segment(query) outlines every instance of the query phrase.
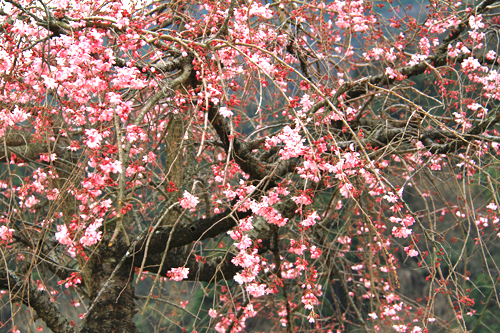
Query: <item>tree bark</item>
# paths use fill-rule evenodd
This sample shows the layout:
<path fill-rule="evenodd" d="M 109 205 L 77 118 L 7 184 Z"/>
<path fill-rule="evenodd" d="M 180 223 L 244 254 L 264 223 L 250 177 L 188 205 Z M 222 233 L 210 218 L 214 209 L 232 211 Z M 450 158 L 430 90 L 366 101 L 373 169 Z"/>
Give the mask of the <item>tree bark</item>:
<path fill-rule="evenodd" d="M 85 317 L 80 333 L 138 333 L 139 331 L 133 321 L 133 318 L 137 311 L 134 301 L 134 297 L 133 270 L 129 265 L 121 265 L 113 276 L 112 275 L 118 263 L 118 259 L 122 257 L 124 245 L 121 242 L 100 252 L 100 257 L 96 258 L 94 266 L 92 270 L 94 272 L 95 282 L 90 292 L 91 306 L 92 308 L 89 314 Z"/>

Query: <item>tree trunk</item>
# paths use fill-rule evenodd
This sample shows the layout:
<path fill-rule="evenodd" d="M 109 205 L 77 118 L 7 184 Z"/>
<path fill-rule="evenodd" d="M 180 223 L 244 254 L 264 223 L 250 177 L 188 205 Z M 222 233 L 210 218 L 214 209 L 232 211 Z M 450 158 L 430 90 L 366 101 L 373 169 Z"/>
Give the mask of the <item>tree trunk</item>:
<path fill-rule="evenodd" d="M 119 261 L 115 258 L 121 258 L 124 250 L 120 249 L 125 245 L 120 243 L 108 248 L 100 252 L 101 256 L 96 258 L 92 271 L 94 274 L 94 283 L 90 291 L 89 289 L 92 309 L 91 312 L 84 320 L 83 326 L 80 332 L 85 333 L 137 333 L 139 332 L 133 321 L 133 318 L 137 311 L 134 301 L 134 297 L 133 270 L 127 265 L 123 265 L 105 286 Z"/>

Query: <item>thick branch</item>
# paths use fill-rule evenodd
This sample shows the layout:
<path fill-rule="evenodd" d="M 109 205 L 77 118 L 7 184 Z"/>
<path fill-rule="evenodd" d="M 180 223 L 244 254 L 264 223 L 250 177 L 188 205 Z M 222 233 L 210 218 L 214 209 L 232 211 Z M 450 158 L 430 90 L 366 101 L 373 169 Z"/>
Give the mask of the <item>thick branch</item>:
<path fill-rule="evenodd" d="M 242 219 L 251 215 L 251 211 L 245 212 L 235 212 L 231 209 L 228 209 L 224 212 L 208 218 L 200 219 L 192 223 L 181 224 L 176 227 L 174 233 L 171 238 L 170 249 L 174 249 L 201 240 L 214 237 L 229 230 L 236 225 L 236 221 Z M 151 236 L 147 256 L 163 252 L 166 244 L 172 231 L 173 226 L 167 226 L 158 228 L 154 235 Z M 134 251 L 136 260 L 143 257 L 145 253 L 145 246 L 149 235 L 145 235 L 143 239 L 139 241 L 135 247 L 136 251 Z"/>
<path fill-rule="evenodd" d="M 249 174 L 253 180 L 262 180 L 269 174 L 269 170 L 266 169 L 266 165 L 262 162 L 247 148 L 247 144 L 241 141 L 231 134 L 230 128 L 224 119 L 219 113 L 219 108 L 215 106 L 211 105 L 208 110 L 209 121 L 216 131 L 223 144 L 226 153 L 231 153 L 235 161 L 245 173 Z M 233 150 L 230 151 L 231 140 L 233 140 Z"/>
<path fill-rule="evenodd" d="M 40 158 L 40 154 L 48 152 L 48 146 L 44 143 L 27 143 L 29 144 L 9 147 L 7 152 L 5 152 L 4 145 L 0 146 L 0 162 L 6 162 L 10 160 L 11 154 L 15 154 L 17 158 L 19 158 L 26 162 L 34 161 Z"/>
<path fill-rule="evenodd" d="M 162 253 L 158 253 L 154 255 L 148 255 L 146 261 L 145 270 L 165 276 L 171 268 L 184 267 L 189 268 L 189 274 L 187 280 L 192 281 L 197 281 L 214 282 L 214 280 L 231 279 L 241 268 L 234 265 L 231 261 L 235 256 L 228 252 L 224 256 L 206 257 L 202 258 L 197 261 L 194 252 L 188 256 L 182 248 L 177 248 L 176 250 L 170 251 L 165 260 L 161 271 L 158 271 L 162 257 Z"/>
<path fill-rule="evenodd" d="M 232 279 L 234 275 L 243 268 L 235 265 L 230 261 L 236 256 L 228 251 L 223 255 L 205 257 L 197 259 L 195 253 L 191 252 L 187 252 L 181 248 L 170 250 L 161 266 L 163 254 L 157 253 L 146 258 L 145 270 L 163 275 L 166 275 L 171 268 L 184 267 L 189 268 L 188 280 L 212 282 L 215 280 L 227 279 Z M 256 218 L 254 222 L 254 228 L 249 233 L 250 238 L 259 243 L 258 253 L 262 255 L 270 249 L 270 226 L 264 218 Z M 135 257 L 134 261 L 135 267 L 141 264 Z M 213 255 L 213 252 L 208 251 L 203 254 Z"/>
<path fill-rule="evenodd" d="M 32 135 L 28 132 L 27 131 L 15 130 L 8 130 L 6 134 L 2 137 L 0 139 L 0 143 L 5 143 L 6 146 L 10 147 L 26 145 L 30 143 Z"/>

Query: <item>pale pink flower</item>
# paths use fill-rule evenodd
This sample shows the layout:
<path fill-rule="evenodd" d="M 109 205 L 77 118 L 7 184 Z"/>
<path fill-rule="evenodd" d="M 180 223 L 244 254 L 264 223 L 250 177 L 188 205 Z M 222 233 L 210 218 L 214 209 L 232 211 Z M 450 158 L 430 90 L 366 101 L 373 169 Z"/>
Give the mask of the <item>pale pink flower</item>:
<path fill-rule="evenodd" d="M 412 226 L 415 222 L 414 218 L 410 215 L 408 215 L 403 219 L 402 224 L 407 227 L 408 227 Z"/>
<path fill-rule="evenodd" d="M 491 203 L 487 206 L 485 207 L 488 209 L 493 210 L 497 210 L 498 206 L 493 202 Z"/>
<path fill-rule="evenodd" d="M 311 214 L 303 221 L 301 223 L 302 226 L 307 227 L 313 226 L 317 222 L 314 220 L 319 220 L 320 218 L 315 210 L 312 214 Z"/>
<path fill-rule="evenodd" d="M 322 253 L 322 251 L 315 246 L 314 245 L 310 247 L 311 258 L 314 259 L 315 259 L 320 257 Z"/>
<path fill-rule="evenodd" d="M 42 76 L 44 79 L 44 83 L 48 89 L 53 89 L 57 88 L 57 83 L 54 78 L 49 77 L 46 75 L 42 75 Z"/>
<path fill-rule="evenodd" d="M 351 238 L 347 236 L 341 236 L 337 238 L 337 241 L 342 244 L 351 244 Z"/>
<path fill-rule="evenodd" d="M 314 305 L 318 305 L 319 303 L 319 302 L 316 296 L 311 292 L 307 292 L 306 294 L 302 296 L 301 300 L 304 305 L 304 309 L 305 308 L 309 310 L 312 310 Z"/>
<path fill-rule="evenodd" d="M 59 193 L 59 190 L 56 188 L 47 191 L 46 195 L 48 200 L 56 200 Z"/>
<path fill-rule="evenodd" d="M 289 251 L 298 255 L 302 255 L 307 248 L 307 246 L 306 245 L 296 241 L 293 239 L 291 239 L 290 243 L 290 247 Z"/>
<path fill-rule="evenodd" d="M 86 143 L 89 148 L 93 149 L 97 149 L 100 147 L 100 143 L 102 139 L 102 135 L 95 129 L 85 129 L 85 134 L 86 134 L 88 138 Z"/>
<path fill-rule="evenodd" d="M 41 154 L 40 155 L 40 160 L 43 161 L 48 162 L 53 161 L 57 159 L 57 155 L 54 153 L 50 154 L 45 153 Z"/>
<path fill-rule="evenodd" d="M 470 27 L 474 30 L 485 27 L 485 25 L 486 24 L 482 23 L 482 15 L 476 15 L 478 16 L 471 15 L 469 18 L 469 23 Z"/>
<path fill-rule="evenodd" d="M 102 172 L 106 174 L 113 173 L 121 173 L 122 171 L 122 165 L 120 161 L 116 160 L 117 161 L 108 160 L 103 163 L 99 165 L 100 168 Z"/>
<path fill-rule="evenodd" d="M 492 50 L 490 50 L 490 52 L 489 50 L 485 56 L 488 60 L 493 60 L 496 56 L 496 52 Z"/>
<path fill-rule="evenodd" d="M 241 250 L 238 255 L 231 260 L 231 261 L 234 265 L 239 266 L 246 268 L 258 265 L 260 262 L 260 258 L 257 254 L 257 250 L 255 250 L 250 254 L 248 254 L 245 250 Z"/>
<path fill-rule="evenodd" d="M 82 236 L 79 242 L 84 246 L 89 246 L 93 245 L 97 243 L 101 240 L 102 235 L 102 231 L 97 231 L 98 229 L 102 224 L 103 219 L 96 219 L 94 222 L 89 225 L 85 231 L 85 232 L 84 236 Z"/>
<path fill-rule="evenodd" d="M 309 196 L 304 193 L 302 193 L 298 196 L 295 196 L 291 198 L 297 205 L 308 205 L 312 203 L 312 201 L 309 197 Z"/>
<path fill-rule="evenodd" d="M 462 62 L 461 66 L 464 71 L 466 73 L 477 69 L 481 67 L 481 65 L 478 60 L 473 57 L 469 57 Z"/>
<path fill-rule="evenodd" d="M 181 267 L 177 268 L 173 268 L 167 272 L 167 276 L 171 279 L 169 280 L 181 281 L 188 278 L 189 272 L 189 268 Z"/>
<path fill-rule="evenodd" d="M 37 204 L 39 201 L 40 200 L 36 199 L 33 195 L 29 197 L 23 202 L 21 202 L 21 206 L 28 208 L 30 208 Z"/>
<path fill-rule="evenodd" d="M 0 227 L 0 238 L 8 243 L 12 241 L 12 234 L 14 231 L 14 229 L 10 229 L 4 225 Z"/>
<path fill-rule="evenodd" d="M 246 286 L 246 290 L 254 297 L 259 297 L 265 295 L 266 285 L 264 284 L 253 283 Z"/>
<path fill-rule="evenodd" d="M 244 283 L 252 282 L 255 280 L 255 276 L 250 270 L 246 269 L 236 274 L 233 279 L 240 285 Z"/>
<path fill-rule="evenodd" d="M 199 199 L 195 196 L 186 191 L 184 191 L 183 198 L 179 200 L 180 202 L 181 207 L 185 209 L 194 209 L 197 205 L 199 203 Z"/>
<path fill-rule="evenodd" d="M 405 247 L 404 249 L 408 256 L 413 257 L 418 256 L 419 254 L 419 252 L 413 249 L 410 249 L 410 247 Z"/>
<path fill-rule="evenodd" d="M 64 225 L 58 225 L 57 228 L 58 232 L 56 232 L 55 237 L 58 242 L 62 244 L 70 246 L 73 245 L 73 241 L 70 237 L 70 235 L 66 226 L 66 225 L 62 224 Z"/>
<path fill-rule="evenodd" d="M 233 114 L 232 110 L 231 112 L 227 107 L 221 107 L 219 108 L 219 112 L 223 117 L 227 118 L 232 116 Z"/>
<path fill-rule="evenodd" d="M 251 216 L 248 217 L 243 219 L 242 218 L 239 222 L 239 226 L 241 231 L 247 231 L 253 229 L 252 220 L 253 222 L 253 217 Z"/>
<path fill-rule="evenodd" d="M 412 230 L 405 227 L 393 227 L 392 232 L 393 235 L 398 238 L 407 238 L 412 232 Z"/>
<path fill-rule="evenodd" d="M 407 326 L 405 325 L 393 325 L 394 330 L 397 332 L 406 332 L 407 330 Z"/>
<path fill-rule="evenodd" d="M 240 242 L 235 243 L 235 245 L 238 249 L 243 250 L 244 250 L 251 246 L 253 242 L 252 241 L 248 235 L 244 235 L 241 239 Z"/>
<path fill-rule="evenodd" d="M 263 18 L 271 18 L 273 12 L 269 8 L 269 3 L 264 6 L 256 2 L 252 2 L 252 4 L 248 14 L 249 16 L 253 16 L 253 15 L 262 17 Z"/>
<path fill-rule="evenodd" d="M 407 254 L 409 255 L 407 256 L 413 257 L 418 256 L 419 252 L 413 249 L 411 250 L 409 250 Z"/>
<path fill-rule="evenodd" d="M 216 318 L 217 316 L 217 311 L 211 308 L 208 313 L 211 318 Z"/>

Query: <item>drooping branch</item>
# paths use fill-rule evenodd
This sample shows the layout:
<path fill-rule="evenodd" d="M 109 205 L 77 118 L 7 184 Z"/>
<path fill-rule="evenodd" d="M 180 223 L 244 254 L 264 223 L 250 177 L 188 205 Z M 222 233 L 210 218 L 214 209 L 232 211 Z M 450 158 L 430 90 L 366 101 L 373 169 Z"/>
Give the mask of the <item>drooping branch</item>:
<path fill-rule="evenodd" d="M 454 41 L 458 39 L 467 27 L 468 20 L 471 14 L 468 14 L 448 36 L 444 38 L 435 55 L 430 56 L 416 64 L 399 68 L 395 68 L 396 72 L 400 73 L 408 78 L 422 74 L 432 65 L 435 69 L 445 65 L 453 59 L 455 64 L 459 64 L 469 57 L 469 54 L 462 54 L 455 59 L 448 58 L 448 46 Z M 368 92 L 368 86 L 372 86 L 381 87 L 385 85 L 390 85 L 396 81 L 395 77 L 392 78 L 384 73 L 364 78 L 353 84 L 348 82 L 344 83 L 336 92 L 333 96 L 326 100 L 321 101 L 312 106 L 308 113 L 310 114 L 314 113 L 323 107 L 327 106 L 331 103 L 336 106 L 339 104 L 338 98 L 344 94 L 347 96 L 346 101 L 352 100 L 364 95 Z M 490 5 L 499 0 L 483 0 L 475 9 L 473 13 L 477 15 L 486 11 Z M 483 63 L 495 63 L 482 56 L 480 60 Z"/>
<path fill-rule="evenodd" d="M 68 320 L 62 315 L 49 295 L 46 291 L 37 290 L 37 288 L 30 283 L 29 279 L 22 279 L 4 268 L 4 269 L 0 271 L 0 289 L 10 291 L 12 301 L 19 301 L 35 310 L 39 316 L 53 332 L 68 333 L 74 332 L 74 328 L 70 324 Z"/>

